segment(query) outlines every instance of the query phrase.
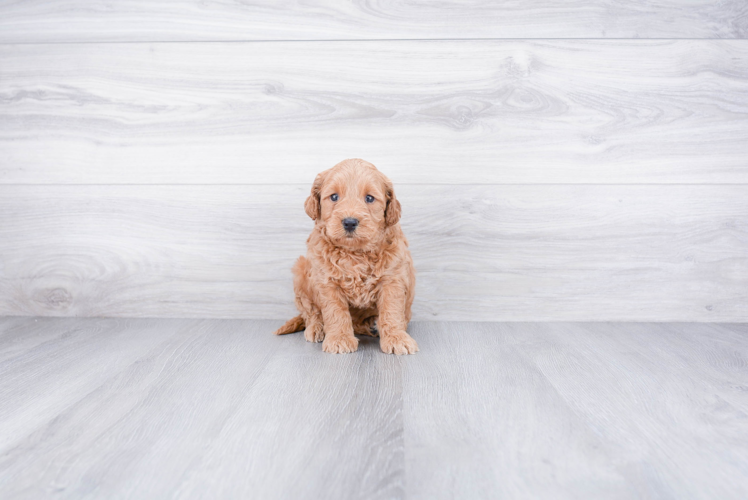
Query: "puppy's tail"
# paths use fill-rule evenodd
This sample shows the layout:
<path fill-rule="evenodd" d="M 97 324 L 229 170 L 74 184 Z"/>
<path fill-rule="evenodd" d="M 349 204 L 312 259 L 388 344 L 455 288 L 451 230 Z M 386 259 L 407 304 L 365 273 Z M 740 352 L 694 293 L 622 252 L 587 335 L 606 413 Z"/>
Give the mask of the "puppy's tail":
<path fill-rule="evenodd" d="M 298 332 L 305 329 L 305 322 L 303 318 L 299 315 L 289 320 L 282 326 L 274 332 L 274 335 L 280 335 Z"/>

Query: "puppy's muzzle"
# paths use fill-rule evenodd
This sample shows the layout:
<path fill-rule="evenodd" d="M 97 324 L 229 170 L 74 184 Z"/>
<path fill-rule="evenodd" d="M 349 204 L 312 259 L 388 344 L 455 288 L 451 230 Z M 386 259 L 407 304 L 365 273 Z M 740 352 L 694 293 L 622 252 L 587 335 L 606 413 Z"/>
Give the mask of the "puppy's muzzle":
<path fill-rule="evenodd" d="M 359 219 L 349 217 L 342 220 L 342 224 L 344 228 L 347 233 L 353 233 L 356 229 L 359 223 Z"/>

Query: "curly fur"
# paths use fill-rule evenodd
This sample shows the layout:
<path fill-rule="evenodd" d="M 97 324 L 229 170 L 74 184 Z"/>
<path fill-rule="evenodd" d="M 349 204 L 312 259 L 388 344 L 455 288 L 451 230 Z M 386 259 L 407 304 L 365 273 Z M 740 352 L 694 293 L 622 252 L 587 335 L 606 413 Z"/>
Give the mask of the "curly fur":
<path fill-rule="evenodd" d="M 408 245 L 399 224 L 401 209 L 390 180 L 369 163 L 360 159 L 348 159 L 317 175 L 305 204 L 306 213 L 315 221 L 315 226 L 307 241 L 307 256 L 300 256 L 293 268 L 295 300 L 300 315 L 290 320 L 274 333 L 278 335 L 304 330 L 307 342 L 323 342 L 323 351 L 335 353 L 354 352 L 359 342 L 354 335 L 380 335 L 380 347 L 385 353 L 408 354 L 418 351 L 417 343 L 405 332 L 410 319 L 415 285 L 415 273 Z M 343 220 L 347 218 L 355 218 L 360 222 L 353 233 L 344 230 Z M 374 201 L 367 204 L 366 195 L 374 196 Z M 333 201 L 334 193 L 338 199 Z"/>

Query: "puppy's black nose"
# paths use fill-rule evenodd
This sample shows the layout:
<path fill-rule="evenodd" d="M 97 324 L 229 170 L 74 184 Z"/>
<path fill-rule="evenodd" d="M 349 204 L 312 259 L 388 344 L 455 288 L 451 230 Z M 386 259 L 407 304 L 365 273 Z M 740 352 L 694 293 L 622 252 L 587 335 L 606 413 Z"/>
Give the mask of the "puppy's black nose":
<path fill-rule="evenodd" d="M 359 223 L 359 219 L 349 217 L 342 220 L 342 222 L 344 229 L 348 232 L 352 232 L 355 230 Z"/>

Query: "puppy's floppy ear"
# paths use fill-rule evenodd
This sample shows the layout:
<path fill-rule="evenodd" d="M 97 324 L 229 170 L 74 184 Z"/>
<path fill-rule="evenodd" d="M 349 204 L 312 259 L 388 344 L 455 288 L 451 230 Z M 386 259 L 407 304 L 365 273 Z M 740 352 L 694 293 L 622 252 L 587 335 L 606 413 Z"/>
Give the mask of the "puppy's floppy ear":
<path fill-rule="evenodd" d="M 321 215 L 320 194 L 327 172 L 326 170 L 316 176 L 312 186 L 310 195 L 305 202 L 305 210 L 308 216 L 314 220 L 317 220 Z"/>
<path fill-rule="evenodd" d="M 385 211 L 385 223 L 388 227 L 398 223 L 401 213 L 401 207 L 400 203 L 396 198 L 392 182 L 388 178 L 385 181 L 385 190 L 387 201 Z"/>

